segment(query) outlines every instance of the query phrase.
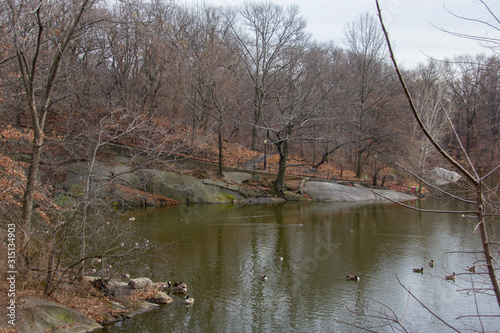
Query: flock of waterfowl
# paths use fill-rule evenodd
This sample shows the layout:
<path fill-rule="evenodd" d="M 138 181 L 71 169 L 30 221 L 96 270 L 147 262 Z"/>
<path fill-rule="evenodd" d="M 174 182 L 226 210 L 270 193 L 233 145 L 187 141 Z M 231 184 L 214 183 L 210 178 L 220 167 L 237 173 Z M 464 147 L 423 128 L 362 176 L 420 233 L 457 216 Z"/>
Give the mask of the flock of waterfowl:
<path fill-rule="evenodd" d="M 346 278 L 348 280 L 355 281 L 359 281 L 360 277 L 356 275 L 347 275 Z M 446 280 L 451 280 L 455 281 L 456 277 L 456 273 L 454 271 L 452 274 L 444 276 Z M 422 267 L 419 267 L 411 269 L 416 273 L 420 273 L 423 274 L 424 268 Z M 470 272 L 476 272 L 476 267 L 477 266 L 473 265 L 467 267 L 466 270 Z M 430 261 L 428 265 L 432 268 L 436 265 L 435 264 L 434 260 L 430 260 Z"/>
<path fill-rule="evenodd" d="M 445 279 L 447 280 L 451 280 L 455 281 L 456 277 L 456 273 L 454 271 L 453 273 L 449 275 L 445 275 Z M 471 265 L 466 268 L 466 270 L 473 273 L 476 272 L 476 267 L 475 265 Z M 424 268 L 422 267 L 418 268 L 413 268 L 413 272 L 418 273 L 423 273 Z M 428 265 L 432 268 L 436 265 L 435 264 L 434 260 L 430 260 L 430 261 Z"/>
<path fill-rule="evenodd" d="M 187 291 L 187 284 L 183 282 L 179 282 L 172 284 L 169 280 L 168 282 L 162 285 L 163 289 L 177 294 L 184 294 L 186 295 L 184 301 L 185 305 L 190 305 L 194 303 L 194 298 L 190 297 Z"/>

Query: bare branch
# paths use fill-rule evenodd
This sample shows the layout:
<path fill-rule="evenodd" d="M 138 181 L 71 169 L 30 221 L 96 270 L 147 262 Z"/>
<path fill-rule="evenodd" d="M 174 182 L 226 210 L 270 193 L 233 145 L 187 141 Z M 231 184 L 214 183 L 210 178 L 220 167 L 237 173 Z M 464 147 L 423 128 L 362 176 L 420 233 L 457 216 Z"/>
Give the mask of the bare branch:
<path fill-rule="evenodd" d="M 416 297 L 407 287 L 403 285 L 399 279 L 398 275 L 396 273 L 396 278 L 398 282 L 408 293 L 410 295 L 423 307 L 432 315 L 444 324 L 453 330 L 457 332 L 461 332 L 459 330 L 455 328 L 445 321 L 431 310 Z"/>

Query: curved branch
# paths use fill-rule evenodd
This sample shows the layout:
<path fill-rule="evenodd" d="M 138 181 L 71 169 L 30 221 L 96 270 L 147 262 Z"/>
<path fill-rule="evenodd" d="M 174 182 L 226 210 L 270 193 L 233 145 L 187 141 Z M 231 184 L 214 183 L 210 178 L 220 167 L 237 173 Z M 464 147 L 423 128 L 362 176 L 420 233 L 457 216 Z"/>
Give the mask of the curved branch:
<path fill-rule="evenodd" d="M 422 131 L 427 138 L 443 157 L 453 165 L 468 179 L 476 186 L 479 185 L 479 181 L 459 163 L 448 154 L 439 144 L 430 133 L 427 129 L 419 115 L 414 104 L 410 93 L 402 76 L 402 74 L 397 63 L 395 59 L 394 53 L 390 42 L 388 33 L 385 27 L 382 17 L 380 6 L 378 0 L 376 0 L 378 15 L 384 35 L 386 40 L 389 53 L 399 80 L 405 94 L 414 117 Z"/>

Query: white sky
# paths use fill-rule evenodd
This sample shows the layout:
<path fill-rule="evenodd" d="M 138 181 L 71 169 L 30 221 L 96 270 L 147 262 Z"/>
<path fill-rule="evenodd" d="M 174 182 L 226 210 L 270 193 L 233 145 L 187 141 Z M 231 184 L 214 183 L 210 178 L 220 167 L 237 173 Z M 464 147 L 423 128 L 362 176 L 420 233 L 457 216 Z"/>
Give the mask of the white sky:
<path fill-rule="evenodd" d="M 422 62 L 426 62 L 429 57 L 440 59 L 456 55 L 485 53 L 490 54 L 492 52 L 473 41 L 468 41 L 440 31 L 432 25 L 452 31 L 480 35 L 486 34 L 500 38 L 500 33 L 479 23 L 473 23 L 453 16 L 446 9 L 456 14 L 464 17 L 491 21 L 492 18 L 478 0 L 379 0 L 384 16 L 385 22 L 395 49 L 396 57 L 400 63 L 407 68 L 411 68 Z M 368 12 L 376 15 L 375 0 L 272 0 L 273 4 L 295 4 L 299 6 L 301 15 L 307 19 L 307 29 L 317 41 L 324 42 L 332 41 L 336 44 L 343 47 L 343 29 L 345 25 L 354 21 L 362 14 Z M 245 0 L 204 0 L 205 3 L 219 5 L 240 5 Z M 494 14 L 500 16 L 500 0 L 486 0 Z M 185 3 L 195 3 L 201 1 L 195 0 L 180 0 Z M 499 23 L 494 27 L 500 27 Z"/>

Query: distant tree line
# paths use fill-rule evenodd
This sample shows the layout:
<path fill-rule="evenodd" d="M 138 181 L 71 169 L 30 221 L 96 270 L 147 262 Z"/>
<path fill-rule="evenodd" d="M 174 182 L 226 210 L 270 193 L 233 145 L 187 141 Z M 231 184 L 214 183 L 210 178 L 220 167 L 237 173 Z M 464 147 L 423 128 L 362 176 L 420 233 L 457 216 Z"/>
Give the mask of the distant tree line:
<path fill-rule="evenodd" d="M 287 157 L 291 154 L 304 157 L 316 168 L 327 162 L 355 172 L 361 178 L 367 165 L 376 178 L 379 169 L 400 161 L 412 161 L 424 171 L 433 161 L 427 143 L 414 129 L 414 124 L 408 120 L 406 106 L 389 62 L 381 30 L 374 17 L 365 13 L 344 28 L 344 45 L 316 43 L 307 31 L 307 23 L 295 5 L 283 6 L 266 1 L 246 3 L 240 6 L 179 5 L 172 1 L 138 1 L 116 2 L 85 1 L 85 11 L 64 45 L 63 34 L 71 23 L 73 1 L 8 0 L 0 6 L 0 41 L 2 46 L 0 66 L 2 117 L 8 123 L 20 125 L 31 105 L 42 104 L 48 120 L 59 124 L 75 137 L 95 126 L 102 115 L 118 110 L 133 117 L 141 115 L 189 129 L 192 142 L 210 132 L 218 137 L 221 149 L 225 139 L 239 143 L 255 150 L 263 150 L 264 140 L 275 147 L 281 158 L 278 173 L 285 173 Z M 453 60 L 432 61 L 405 72 L 423 118 L 453 152 L 455 143 L 441 111 L 446 110 L 460 136 L 465 138 L 467 152 L 485 164 L 497 159 L 500 100 L 498 89 L 498 57 L 458 55 Z M 54 57 L 63 45 L 65 49 L 57 66 L 57 76 L 53 71 Z M 33 60 L 33 77 L 21 75 L 24 66 L 28 74 Z M 284 187 L 278 177 L 276 188 L 280 191 Z M 44 88 L 50 78 L 50 93 Z M 75 124 L 87 124 L 85 128 Z"/>

